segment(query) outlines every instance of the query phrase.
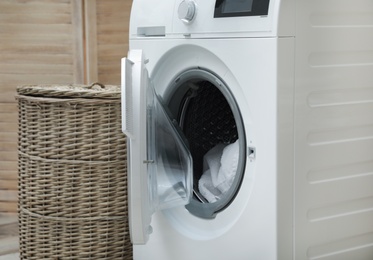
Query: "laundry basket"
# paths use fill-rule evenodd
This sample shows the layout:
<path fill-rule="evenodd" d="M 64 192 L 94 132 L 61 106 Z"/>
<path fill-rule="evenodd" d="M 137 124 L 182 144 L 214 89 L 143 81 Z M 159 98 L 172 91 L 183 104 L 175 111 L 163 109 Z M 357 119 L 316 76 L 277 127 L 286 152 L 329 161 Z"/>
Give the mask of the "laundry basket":
<path fill-rule="evenodd" d="M 92 86 L 74 85 L 49 85 L 23 86 L 18 88 L 19 118 L 19 207 L 20 253 L 21 259 L 132 259 L 132 248 L 129 237 L 127 197 L 126 139 L 121 130 L 120 87 L 94 84 Z"/>

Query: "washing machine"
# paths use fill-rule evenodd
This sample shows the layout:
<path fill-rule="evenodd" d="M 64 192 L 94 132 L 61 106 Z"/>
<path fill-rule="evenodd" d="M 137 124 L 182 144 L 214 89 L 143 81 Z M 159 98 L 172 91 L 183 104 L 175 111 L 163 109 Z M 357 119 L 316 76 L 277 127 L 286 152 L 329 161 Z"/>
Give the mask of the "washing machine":
<path fill-rule="evenodd" d="M 129 224 L 135 259 L 253 259 L 257 260 L 294 259 L 373 259 L 373 118 L 371 114 L 373 107 L 373 35 L 372 2 L 362 1 L 268 0 L 166 0 L 160 1 L 134 0 L 131 13 L 130 32 L 130 50 L 127 57 L 122 59 L 122 128 L 128 138 Z"/>

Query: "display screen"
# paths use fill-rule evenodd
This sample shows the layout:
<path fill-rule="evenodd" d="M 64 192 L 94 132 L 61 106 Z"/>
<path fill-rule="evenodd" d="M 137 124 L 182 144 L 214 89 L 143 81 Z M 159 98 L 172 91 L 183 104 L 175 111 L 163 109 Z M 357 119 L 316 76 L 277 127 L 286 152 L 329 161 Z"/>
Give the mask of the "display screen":
<path fill-rule="evenodd" d="M 232 0 L 228 1 L 224 1 L 222 4 L 222 13 L 230 13 L 247 12 L 251 12 L 253 0 Z"/>
<path fill-rule="evenodd" d="M 226 17 L 249 16 L 259 16 L 268 15 L 268 11 L 269 5 L 270 0 L 216 0 L 215 7 L 214 18 Z"/>

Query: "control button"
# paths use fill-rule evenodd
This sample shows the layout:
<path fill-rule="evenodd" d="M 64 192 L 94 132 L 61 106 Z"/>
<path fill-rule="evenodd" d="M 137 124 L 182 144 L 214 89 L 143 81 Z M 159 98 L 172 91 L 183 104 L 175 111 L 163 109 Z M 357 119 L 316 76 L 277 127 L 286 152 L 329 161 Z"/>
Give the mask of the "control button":
<path fill-rule="evenodd" d="M 256 148 L 254 147 L 248 147 L 248 155 L 249 159 L 254 160 L 256 157 Z"/>
<path fill-rule="evenodd" d="M 194 1 L 190 0 L 185 0 L 181 2 L 178 8 L 178 15 L 179 19 L 186 23 L 191 23 L 195 17 L 196 13 L 196 5 Z"/>
<path fill-rule="evenodd" d="M 147 229 L 147 232 L 149 235 L 153 233 L 153 229 L 151 225 L 149 225 Z"/>

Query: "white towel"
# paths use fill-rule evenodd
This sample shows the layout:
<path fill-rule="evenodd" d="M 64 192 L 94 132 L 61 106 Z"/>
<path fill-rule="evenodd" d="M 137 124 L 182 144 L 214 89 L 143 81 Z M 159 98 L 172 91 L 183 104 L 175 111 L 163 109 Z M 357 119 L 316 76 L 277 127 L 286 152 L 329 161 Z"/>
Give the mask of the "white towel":
<path fill-rule="evenodd" d="M 205 154 L 204 158 L 203 173 L 199 181 L 199 190 L 201 194 L 205 197 L 207 201 L 211 203 L 216 201 L 220 199 L 230 188 L 232 184 L 235 177 L 238 165 L 239 149 L 238 139 L 236 142 L 228 145 L 218 144 Z"/>

